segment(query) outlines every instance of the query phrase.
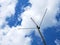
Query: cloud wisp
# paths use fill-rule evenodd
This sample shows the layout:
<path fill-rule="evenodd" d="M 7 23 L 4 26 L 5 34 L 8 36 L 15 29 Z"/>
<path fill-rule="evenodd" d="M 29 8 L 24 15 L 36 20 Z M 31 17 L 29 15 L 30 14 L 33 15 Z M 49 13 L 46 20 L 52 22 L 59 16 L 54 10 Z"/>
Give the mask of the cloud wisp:
<path fill-rule="evenodd" d="M 60 40 L 56 39 L 55 41 L 56 45 L 60 45 Z"/>

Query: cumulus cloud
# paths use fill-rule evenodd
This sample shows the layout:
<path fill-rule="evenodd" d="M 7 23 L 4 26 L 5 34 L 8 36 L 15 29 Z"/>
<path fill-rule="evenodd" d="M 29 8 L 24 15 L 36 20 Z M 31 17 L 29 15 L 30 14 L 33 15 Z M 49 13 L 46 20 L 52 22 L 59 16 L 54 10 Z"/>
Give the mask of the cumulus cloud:
<path fill-rule="evenodd" d="M 0 38 L 2 38 L 1 45 L 21 45 L 19 44 L 24 45 L 28 45 L 30 43 L 31 39 L 32 38 L 26 37 L 25 39 L 25 32 L 22 30 L 16 30 L 15 28 L 11 28 L 9 32 L 6 32 L 8 33 L 4 36 Z M 5 29 L 5 31 L 6 31 L 6 30 Z M 3 32 L 2 31 L 2 33 L 3 33 Z M 23 34 L 23 32 L 24 32 L 24 33 Z"/>
<path fill-rule="evenodd" d="M 15 11 L 15 8 L 18 1 L 16 0 L 8 0 L 10 1 L 6 0 L 1 0 L 0 3 L 0 45 L 30 45 L 31 38 L 29 37 L 25 37 L 25 35 L 29 33 L 30 32 L 26 31 L 24 31 L 17 28 L 21 27 L 23 26 L 19 26 L 10 28 L 8 24 L 7 26 L 7 23 L 5 19 L 7 18 L 5 17 L 9 17 L 13 15 L 14 15 Z M 1 30 L 1 26 L 3 26 L 4 25 L 6 26 L 2 29 Z M 25 32 L 29 32 L 27 33 Z M 20 20 L 20 19 L 19 18 L 19 20 Z"/>
<path fill-rule="evenodd" d="M 1 0 L 0 3 L 0 16 L 1 14 L 0 19 L 0 45 L 31 45 L 31 37 L 26 37 L 24 36 L 30 34 L 33 30 L 28 29 L 30 30 L 20 29 L 21 28 L 33 28 L 31 27 L 36 28 L 36 26 L 31 19 L 31 16 L 35 21 L 38 25 L 39 25 L 44 14 L 46 7 L 48 10 L 44 19 L 42 26 L 41 25 L 42 28 L 45 27 L 53 25 L 54 25 L 58 22 L 55 20 L 55 16 L 57 15 L 55 15 L 57 11 L 58 8 L 56 7 L 58 3 L 55 3 L 59 1 L 57 0 L 52 0 L 54 1 L 50 0 L 44 0 L 46 1 L 42 0 L 29 0 L 29 1 L 32 5 L 32 7 L 28 7 L 24 8 L 25 10 L 26 11 L 22 13 L 20 17 L 21 19 L 22 17 L 22 21 L 20 26 L 10 28 L 7 24 L 7 22 L 5 20 L 6 17 L 9 16 L 14 15 L 15 11 L 16 2 L 17 3 L 19 2 L 16 0 L 8 0 L 10 1 L 6 0 Z M 3 29 L 1 29 L 1 27 L 4 23 L 5 24 L 5 28 Z M 19 17 L 18 19 L 20 20 Z"/>

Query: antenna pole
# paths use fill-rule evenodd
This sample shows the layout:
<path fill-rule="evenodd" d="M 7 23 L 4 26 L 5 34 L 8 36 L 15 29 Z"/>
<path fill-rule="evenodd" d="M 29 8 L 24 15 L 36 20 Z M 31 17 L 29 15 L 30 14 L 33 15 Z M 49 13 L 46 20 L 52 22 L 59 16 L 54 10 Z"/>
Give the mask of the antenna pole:
<path fill-rule="evenodd" d="M 44 38 L 40 30 L 38 28 L 38 31 L 42 40 L 43 44 L 46 45 L 45 39 Z"/>

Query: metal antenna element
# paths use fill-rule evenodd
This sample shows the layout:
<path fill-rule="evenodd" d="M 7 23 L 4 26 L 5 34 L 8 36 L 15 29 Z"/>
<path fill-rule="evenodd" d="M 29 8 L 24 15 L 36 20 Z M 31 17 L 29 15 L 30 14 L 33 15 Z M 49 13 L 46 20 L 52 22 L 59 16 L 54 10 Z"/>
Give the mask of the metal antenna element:
<path fill-rule="evenodd" d="M 40 23 L 40 27 L 42 24 L 42 23 L 47 11 L 47 7 L 45 11 L 45 12 Z"/>
<path fill-rule="evenodd" d="M 17 28 L 20 29 L 38 29 L 36 28 Z"/>
<path fill-rule="evenodd" d="M 34 25 L 38 26 L 35 21 L 31 18 L 31 20 L 36 24 Z"/>

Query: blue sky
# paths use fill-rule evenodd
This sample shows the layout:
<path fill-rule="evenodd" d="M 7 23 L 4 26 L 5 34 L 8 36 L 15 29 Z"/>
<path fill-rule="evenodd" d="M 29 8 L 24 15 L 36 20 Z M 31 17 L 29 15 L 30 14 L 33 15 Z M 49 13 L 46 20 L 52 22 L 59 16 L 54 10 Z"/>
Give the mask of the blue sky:
<path fill-rule="evenodd" d="M 9 17 L 8 16 L 6 20 L 8 21 L 8 24 L 10 27 L 20 25 L 21 23 L 21 21 L 18 21 L 18 18 L 21 14 L 22 13 L 26 10 L 22 9 L 23 6 L 23 8 L 27 6 L 31 6 L 31 5 L 28 1 L 30 0 L 23 0 L 25 1 L 21 0 L 18 0 L 18 4 L 17 2 L 15 9 L 15 13 L 14 16 Z M 19 14 L 20 14 L 20 15 L 19 16 Z M 22 20 L 22 19 L 21 18 L 21 20 Z"/>
<path fill-rule="evenodd" d="M 31 3 L 32 3 L 35 3 L 32 1 L 32 3 L 31 2 L 29 2 L 30 0 L 18 0 L 17 3 L 15 4 L 15 13 L 10 15 L 10 16 L 6 16 L 6 18 L 4 18 L 7 23 L 6 24 L 4 22 L 1 27 L 2 27 L 2 30 L 5 30 L 3 29 L 5 26 L 8 25 L 8 27 L 6 27 L 10 29 L 11 28 L 12 29 L 12 28 L 16 28 L 17 26 L 25 25 L 25 23 L 22 23 L 22 22 L 24 22 L 24 19 L 23 18 L 26 14 L 29 15 L 29 14 L 27 14 L 27 13 L 30 13 L 27 11 L 27 13 L 24 13 L 26 11 L 26 9 L 23 9 L 29 6 L 29 8 L 27 8 L 28 11 L 30 8 L 33 7 L 33 5 L 36 5 Z M 47 26 L 44 29 L 43 27 L 45 26 L 45 24 L 43 24 L 44 26 L 41 27 L 43 28 L 42 34 L 43 34 L 44 37 L 47 45 L 60 45 L 60 42 L 58 43 L 58 41 L 60 41 L 60 11 L 59 10 L 60 10 L 60 7 L 59 4 L 56 5 L 57 8 L 59 9 L 54 14 L 55 15 L 55 18 L 54 18 L 57 21 L 57 23 L 53 25 L 53 24 L 51 24 L 52 26 Z M 30 37 L 31 39 L 30 43 L 28 44 L 28 41 L 27 44 L 25 44 L 25 45 L 29 45 L 30 44 L 30 45 L 43 45 L 43 42 L 41 41 L 41 38 L 38 36 L 38 34 L 36 34 L 35 30 L 31 31 L 28 34 L 25 35 L 25 39 L 26 37 Z M 45 9 L 45 7 L 48 7 L 48 8 L 51 7 L 51 8 L 57 9 L 54 6 L 52 1 L 52 5 L 53 7 L 49 6 L 50 4 L 47 6 L 44 7 L 44 5 L 45 3 L 43 3 L 44 1 L 42 1 L 43 4 L 40 4 L 41 5 L 40 7 L 41 9 L 40 10 L 42 10 L 43 9 L 43 11 L 40 11 L 43 16 L 44 9 Z M 38 15 L 37 13 L 40 13 L 38 12 L 39 10 L 38 9 L 34 10 L 33 8 L 31 10 L 33 9 L 35 12 L 37 12 L 36 14 L 37 14 L 37 15 L 34 15 L 30 17 L 34 17 Z M 2 36 L 2 38 L 4 43 L 4 39 L 10 39 L 10 35 L 9 38 L 4 38 L 4 36 Z M 7 33 L 5 32 L 4 34 L 4 31 L 2 32 L 3 34 L 4 35 L 6 33 L 6 35 L 8 34 L 11 34 L 9 32 Z M 48 21 L 50 18 L 48 20 L 46 20 L 47 21 L 48 25 L 50 25 L 50 22 L 48 22 Z M 8 44 L 6 43 L 6 45 L 10 45 L 14 43 Z M 15 35 L 15 33 L 14 32 L 12 32 L 13 35 Z M 21 43 L 19 44 L 18 43 L 16 45 L 21 45 Z M 4 44 L 1 44 L 1 42 L 0 42 L 0 45 L 4 45 Z M 46 15 L 50 15 L 50 12 L 48 12 L 49 14 Z M 29 25 L 28 24 L 30 24 L 30 23 L 27 23 L 28 26 L 29 27 Z M 37 7 L 34 8 L 37 8 L 38 7 L 39 8 L 39 5 Z M 20 20 L 17 19 L 20 17 Z M 41 22 L 38 19 L 39 23 Z M 27 30 L 26 30 L 26 33 L 27 33 Z M 45 18 L 44 20 L 47 19 Z M 42 8 L 42 7 L 44 7 L 44 8 Z M 52 17 L 53 14 L 51 16 Z M 21 18 L 20 16 L 22 16 Z M 28 20 L 29 18 L 27 18 Z M 53 20 L 53 18 L 51 18 Z M 24 32 L 22 34 L 24 34 Z M 24 44 L 22 44 L 22 45 L 24 45 Z M 54 4 L 56 4 L 54 3 Z M 52 11 L 54 11 L 52 10 Z M 7 15 L 9 15 L 7 14 Z M 48 18 L 48 16 L 47 17 Z M 39 19 L 41 19 L 39 18 Z M 33 24 L 33 25 L 35 25 Z M 30 26 L 30 27 L 32 27 Z M 6 30 L 8 30 L 6 29 Z M 6 36 L 6 37 L 8 37 Z M 57 41 L 57 40 L 59 40 Z M 42 5 L 43 5 L 43 6 Z M 42 7 L 41 6 L 42 6 Z M 24 14 L 23 14 L 24 13 Z M 36 18 L 35 18 L 36 19 Z M 46 23 L 46 22 L 45 22 Z M 22 23 L 22 24 L 21 23 Z M 47 25 L 47 24 L 46 24 Z M 24 26 L 23 27 L 24 27 Z M 25 26 L 26 27 L 26 26 Z M 0 28 L 1 29 L 1 28 Z M 20 32 L 21 33 L 21 32 Z M 23 42 L 22 42 L 23 43 Z"/>

